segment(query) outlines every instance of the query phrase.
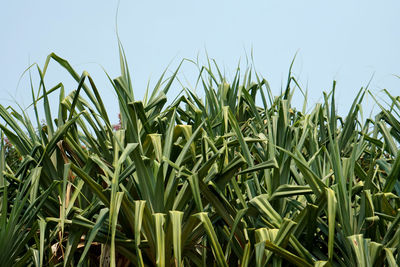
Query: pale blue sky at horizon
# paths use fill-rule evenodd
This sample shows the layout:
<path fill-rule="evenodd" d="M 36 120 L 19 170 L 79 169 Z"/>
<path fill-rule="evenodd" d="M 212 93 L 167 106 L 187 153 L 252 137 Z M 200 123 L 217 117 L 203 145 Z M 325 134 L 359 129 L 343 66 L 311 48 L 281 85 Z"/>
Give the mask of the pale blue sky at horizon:
<path fill-rule="evenodd" d="M 246 58 L 253 50 L 255 67 L 258 73 L 268 80 L 274 93 L 278 94 L 286 81 L 289 65 L 294 56 L 298 52 L 293 71 L 303 88 L 309 91 L 309 105 L 322 101 L 322 91 L 330 91 L 333 79 L 337 81 L 338 108 L 342 114 L 346 112 L 359 89 L 367 84 L 374 74 L 370 89 L 379 96 L 382 89 L 386 88 L 394 95 L 399 95 L 400 79 L 394 75 L 400 75 L 400 1 L 294 1 L 193 1 L 189 0 L 151 1 L 135 1 L 121 0 L 118 17 L 118 31 L 126 53 L 133 81 L 136 98 L 141 99 L 149 80 L 153 86 L 165 68 L 172 62 L 168 70 L 173 71 L 182 58 L 206 60 L 205 50 L 226 72 L 228 78 L 232 77 L 239 60 L 246 66 Z M 79 74 L 85 69 L 92 75 L 105 101 L 111 116 L 118 114 L 115 95 L 100 65 L 114 78 L 120 74 L 117 39 L 115 31 L 115 17 L 118 1 L 34 1 L 23 0 L 19 1 L 1 1 L 0 6 L 0 79 L 0 104 L 26 107 L 32 102 L 28 75 L 23 76 L 17 88 L 20 76 L 30 63 L 36 62 L 42 67 L 48 54 L 52 52 L 68 60 Z M 51 63 L 45 81 L 49 89 L 60 81 L 65 84 L 67 92 L 76 89 L 76 85 L 65 71 L 55 63 Z M 185 63 L 178 75 L 187 87 L 195 86 L 197 74 L 194 64 Z M 375 104 L 369 96 L 363 107 L 368 111 Z M 179 83 L 175 83 L 171 97 L 182 89 Z M 299 105 L 303 102 L 299 93 L 294 102 Z M 33 76 L 36 88 L 38 84 L 37 76 Z"/>

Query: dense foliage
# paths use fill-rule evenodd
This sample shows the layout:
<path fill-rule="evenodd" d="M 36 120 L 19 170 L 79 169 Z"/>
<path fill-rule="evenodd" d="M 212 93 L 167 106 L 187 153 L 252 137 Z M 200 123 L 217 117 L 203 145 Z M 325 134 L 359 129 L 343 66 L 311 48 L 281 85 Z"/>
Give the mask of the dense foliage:
<path fill-rule="evenodd" d="M 0 185 L 0 266 L 190 266 L 396 266 L 400 265 L 399 244 L 400 232 L 399 193 L 400 157 L 397 157 L 400 137 L 400 98 L 386 94 L 390 100 L 374 118 L 361 119 L 361 104 L 367 90 L 361 88 L 346 117 L 340 117 L 336 112 L 334 90 L 324 95 L 324 103 L 315 105 L 309 112 L 296 110 L 290 103 L 295 90 L 302 92 L 291 73 L 281 95 L 274 97 L 267 82 L 251 70 L 241 74 L 239 69 L 229 84 L 212 60 L 199 71 L 197 90 L 204 90 L 204 100 L 187 88 L 170 104 L 166 97 L 178 72 L 165 79 L 163 75 L 153 90 L 148 90 L 142 102 L 135 99 L 124 55 L 121 50 L 121 76 L 110 81 L 116 93 L 120 110 L 120 125 L 111 123 L 95 83 L 85 71 L 80 77 L 65 60 L 54 54 L 49 56 L 43 69 L 37 67 L 41 79 L 39 91 L 32 90 L 35 123 L 29 114 L 0 106 L 2 139 Z M 55 61 L 77 81 L 77 89 L 66 95 L 62 82 L 47 91 L 43 81 L 50 61 Z M 58 111 L 51 111 L 48 96 L 59 93 Z M 45 123 L 40 122 L 39 106 L 43 106 Z"/>

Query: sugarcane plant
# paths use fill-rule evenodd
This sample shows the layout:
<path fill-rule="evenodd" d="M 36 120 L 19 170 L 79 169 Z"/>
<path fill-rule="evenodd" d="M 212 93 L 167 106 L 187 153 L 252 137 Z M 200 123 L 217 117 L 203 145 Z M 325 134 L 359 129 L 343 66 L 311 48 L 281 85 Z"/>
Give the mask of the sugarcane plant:
<path fill-rule="evenodd" d="M 400 99 L 386 91 L 387 103 L 376 100 L 381 110 L 375 117 L 363 119 L 362 100 L 370 94 L 367 87 L 360 90 L 346 116 L 338 116 L 335 100 L 335 81 L 331 91 L 323 94 L 323 101 L 306 111 L 307 96 L 289 69 L 288 82 L 279 95 L 274 96 L 267 81 L 250 67 L 242 73 L 239 66 L 232 80 L 222 74 L 215 61 L 208 59 L 204 67 L 200 65 L 195 91 L 181 85 L 181 92 L 175 100 L 167 102 L 168 91 L 175 86 L 183 61 L 169 78 L 165 71 L 153 89 L 147 89 L 143 100 L 136 100 L 123 48 L 120 44 L 121 76 L 109 80 L 116 94 L 119 107 L 119 125 L 113 125 L 105 108 L 100 91 L 91 77 L 85 70 L 80 76 L 66 60 L 54 54 L 48 56 L 43 68 L 34 64 L 40 80 L 38 89 L 31 85 L 33 117 L 23 109 L 19 112 L 13 108 L 0 105 L 1 126 L 0 191 L 0 266 L 263 266 L 400 266 L 399 246 L 400 232 L 399 193 L 400 157 L 397 156 L 400 138 Z M 76 89 L 67 93 L 62 83 L 49 88 L 43 83 L 48 67 L 53 60 L 76 81 Z M 304 94 L 304 107 L 300 110 L 291 104 L 295 92 Z M 49 95 L 59 93 L 58 111 L 50 110 Z M 39 117 L 41 105 L 45 114 L 44 121 Z M 196 94 L 203 90 L 203 98 Z"/>

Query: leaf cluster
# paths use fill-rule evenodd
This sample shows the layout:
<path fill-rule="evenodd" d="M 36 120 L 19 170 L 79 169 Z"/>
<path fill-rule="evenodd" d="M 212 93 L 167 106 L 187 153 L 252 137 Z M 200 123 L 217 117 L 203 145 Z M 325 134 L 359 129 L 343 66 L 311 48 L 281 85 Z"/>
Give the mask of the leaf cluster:
<path fill-rule="evenodd" d="M 368 89 L 360 89 L 346 117 L 339 116 L 335 108 L 335 82 L 331 93 L 324 93 L 324 101 L 307 112 L 305 108 L 301 111 L 290 105 L 296 89 L 303 92 L 290 70 L 285 90 L 275 97 L 267 82 L 250 68 L 243 75 L 239 68 L 229 83 L 213 60 L 199 69 L 197 84 L 204 91 L 204 99 L 183 86 L 182 93 L 168 105 L 166 96 L 176 80 L 180 67 L 169 77 L 164 73 L 152 90 L 148 89 L 143 100 L 135 100 L 130 76 L 123 50 L 120 46 L 121 76 L 109 80 L 117 96 L 120 113 L 120 123 L 117 128 L 111 123 L 96 85 L 88 72 L 78 75 L 68 62 L 54 54 L 49 55 L 43 68 L 36 66 L 40 77 L 40 86 L 36 93 L 32 84 L 32 106 L 35 122 L 29 114 L 0 106 L 2 140 L 0 166 L 0 266 L 151 266 L 384 266 L 398 266 L 400 262 L 399 245 L 400 232 L 399 193 L 400 159 L 397 155 L 400 136 L 400 98 L 386 93 L 390 100 L 389 104 L 379 104 L 382 112 L 363 121 L 361 105 Z M 67 94 L 62 83 L 48 89 L 43 82 L 50 61 L 55 61 L 77 81 L 77 89 Z M 49 95 L 59 93 L 58 111 L 50 111 Z M 45 115 L 45 126 L 40 122 L 39 113 L 41 105 Z M 22 159 L 15 164 L 11 153 Z"/>

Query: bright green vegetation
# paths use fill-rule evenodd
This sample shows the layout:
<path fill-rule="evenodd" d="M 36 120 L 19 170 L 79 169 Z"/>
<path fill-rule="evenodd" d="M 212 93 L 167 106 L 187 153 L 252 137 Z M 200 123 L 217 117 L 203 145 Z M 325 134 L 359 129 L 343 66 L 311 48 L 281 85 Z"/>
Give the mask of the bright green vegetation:
<path fill-rule="evenodd" d="M 300 90 L 289 72 L 287 86 L 281 95 L 274 97 L 266 81 L 250 70 L 235 75 L 229 84 L 213 61 L 199 70 L 198 89 L 204 90 L 204 99 L 187 89 L 169 105 L 166 97 L 178 71 L 168 78 L 161 77 L 153 90 L 149 90 L 142 101 L 135 99 L 125 58 L 121 51 L 121 76 L 110 81 L 118 97 L 121 125 L 120 129 L 114 129 L 95 83 L 87 72 L 79 76 L 65 60 L 51 53 L 43 69 L 37 68 L 41 78 L 40 89 L 32 89 L 34 116 L 0 106 L 2 140 L 0 186 L 0 266 L 96 266 L 109 260 L 113 266 L 398 266 L 400 262 L 399 194 L 400 160 L 397 156 L 400 137 L 400 99 L 386 92 L 389 101 L 374 118 L 362 119 L 360 109 L 367 90 L 360 90 L 347 115 L 342 118 L 336 113 L 334 91 L 324 95 L 324 101 L 308 112 L 296 110 L 291 104 L 294 90 Z M 62 84 L 47 88 L 43 82 L 49 62 L 56 62 L 76 80 L 78 88 L 67 95 Z M 58 110 L 50 110 L 48 94 L 59 94 Z M 39 118 L 39 107 L 44 109 L 45 118 Z"/>

